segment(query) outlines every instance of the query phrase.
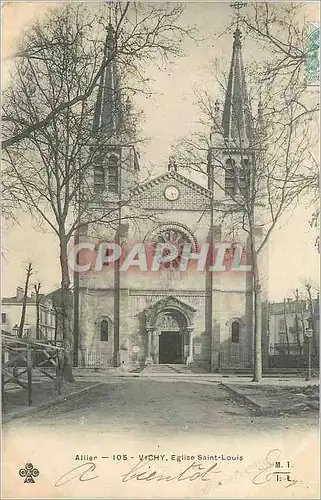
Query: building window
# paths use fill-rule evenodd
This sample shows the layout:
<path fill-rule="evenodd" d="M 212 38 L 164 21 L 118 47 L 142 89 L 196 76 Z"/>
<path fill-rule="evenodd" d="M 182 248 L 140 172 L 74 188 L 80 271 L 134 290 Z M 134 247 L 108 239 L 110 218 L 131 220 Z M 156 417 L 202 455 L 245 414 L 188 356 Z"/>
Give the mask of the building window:
<path fill-rule="evenodd" d="M 233 321 L 232 324 L 232 343 L 239 343 L 240 326 L 238 321 Z"/>
<path fill-rule="evenodd" d="M 234 196 L 236 193 L 236 189 L 235 168 L 235 161 L 231 159 L 226 160 L 225 171 L 225 192 L 230 196 Z"/>
<path fill-rule="evenodd" d="M 1 313 L 1 318 L 2 324 L 6 324 L 7 322 L 7 314 L 5 313 Z"/>
<path fill-rule="evenodd" d="M 245 190 L 246 190 L 249 177 L 249 162 L 246 158 L 242 160 L 242 167 L 239 171 L 239 187 L 242 194 Z"/>
<path fill-rule="evenodd" d="M 109 157 L 108 166 L 108 186 L 109 192 L 118 193 L 118 183 L 119 179 L 118 172 L 118 158 L 116 155 L 112 155 Z"/>
<path fill-rule="evenodd" d="M 97 164 L 94 168 L 94 192 L 99 193 L 103 192 L 105 183 L 105 172 L 103 166 Z"/>
<path fill-rule="evenodd" d="M 100 340 L 103 341 L 108 341 L 108 326 L 109 328 L 108 321 L 106 320 L 102 320 L 100 326 Z"/>

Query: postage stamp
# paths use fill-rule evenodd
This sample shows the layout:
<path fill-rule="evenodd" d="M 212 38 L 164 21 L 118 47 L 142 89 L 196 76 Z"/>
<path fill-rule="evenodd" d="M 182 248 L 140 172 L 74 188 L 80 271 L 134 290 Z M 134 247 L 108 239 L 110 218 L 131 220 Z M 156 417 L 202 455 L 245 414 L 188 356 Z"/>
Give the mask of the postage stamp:
<path fill-rule="evenodd" d="M 308 36 L 308 46 L 307 59 L 306 63 L 309 82 L 310 85 L 320 85 L 320 25 L 315 24 L 310 26 L 309 25 Z"/>

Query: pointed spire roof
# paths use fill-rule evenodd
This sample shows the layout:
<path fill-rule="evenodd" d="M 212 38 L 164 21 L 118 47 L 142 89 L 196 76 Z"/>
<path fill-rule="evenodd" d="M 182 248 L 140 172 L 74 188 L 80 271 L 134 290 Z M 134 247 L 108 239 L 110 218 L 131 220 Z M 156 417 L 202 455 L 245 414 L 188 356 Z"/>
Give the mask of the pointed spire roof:
<path fill-rule="evenodd" d="M 249 103 L 246 86 L 245 74 L 242 57 L 241 32 L 237 26 L 234 36 L 233 48 L 231 65 L 229 74 L 222 119 L 222 128 L 225 140 L 233 143 L 237 146 L 241 146 L 248 147 L 251 142 L 252 135 L 252 130 L 251 115 L 249 107 Z"/>
<path fill-rule="evenodd" d="M 94 134 L 101 133 L 111 137 L 120 130 L 122 115 L 121 97 L 119 76 L 117 72 L 116 55 L 116 48 L 115 32 L 111 23 L 108 24 L 103 61 L 105 64 L 99 83 L 92 130 Z"/>

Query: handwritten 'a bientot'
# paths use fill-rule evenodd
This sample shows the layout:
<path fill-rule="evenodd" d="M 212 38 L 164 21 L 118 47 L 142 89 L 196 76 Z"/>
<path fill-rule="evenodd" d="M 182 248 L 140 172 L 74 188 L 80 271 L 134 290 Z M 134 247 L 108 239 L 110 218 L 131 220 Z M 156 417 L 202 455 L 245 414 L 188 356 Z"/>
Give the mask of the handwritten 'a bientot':
<path fill-rule="evenodd" d="M 198 480 L 203 481 L 209 481 L 213 478 L 212 474 L 221 472 L 218 468 L 218 462 L 214 463 L 210 467 L 206 467 L 202 464 L 197 464 L 194 462 L 176 475 L 161 474 L 156 470 L 151 471 L 150 466 L 145 463 L 140 461 L 126 473 L 121 476 L 123 484 L 132 481 L 144 481 L 149 482 L 154 480 L 159 482 L 162 481 L 166 482 L 175 481 L 194 481 Z M 96 464 L 93 462 L 87 462 L 72 469 L 63 474 L 55 483 L 56 487 L 62 486 L 74 480 L 78 480 L 82 482 L 90 481 L 98 478 L 99 477 L 96 473 Z"/>

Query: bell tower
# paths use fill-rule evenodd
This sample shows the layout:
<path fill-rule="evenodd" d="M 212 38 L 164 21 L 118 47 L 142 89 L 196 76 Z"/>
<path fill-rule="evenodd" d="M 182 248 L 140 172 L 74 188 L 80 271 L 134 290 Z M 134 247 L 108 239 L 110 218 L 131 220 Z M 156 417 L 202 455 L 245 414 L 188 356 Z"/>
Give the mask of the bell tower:
<path fill-rule="evenodd" d="M 102 66 L 103 70 L 99 81 L 94 113 L 92 129 L 92 139 L 94 144 L 93 171 L 93 187 L 94 195 L 102 200 L 106 197 L 110 200 L 116 201 L 125 198 L 127 193 L 135 188 L 138 181 L 138 173 L 139 169 L 138 156 L 135 149 L 135 127 L 131 113 L 131 105 L 129 97 L 125 100 L 122 91 L 117 58 L 117 42 L 113 25 L 108 23 Z"/>
<path fill-rule="evenodd" d="M 245 250 L 246 264 L 250 266 L 252 257 L 249 234 L 245 229 L 250 217 L 253 226 L 256 245 L 263 240 L 263 211 L 265 192 L 263 169 L 264 135 L 263 129 L 262 104 L 258 106 L 257 118 L 253 119 L 253 112 L 248 94 L 242 55 L 242 34 L 237 24 L 233 37 L 232 55 L 223 106 L 216 100 L 214 108 L 214 118 L 210 135 L 210 144 L 208 154 L 208 187 L 212 194 L 213 203 L 211 213 L 211 236 L 214 242 L 232 237 L 230 255 L 234 257 L 237 244 L 241 243 Z M 248 335 L 243 337 L 243 344 L 235 347 L 232 335 L 232 327 L 229 331 L 225 330 L 228 323 L 221 321 L 220 325 L 214 325 L 212 329 L 214 333 L 212 368 L 218 363 L 217 347 L 223 342 L 230 342 L 238 356 L 244 356 L 253 351 L 254 336 L 253 331 L 253 273 L 235 273 L 229 278 L 228 274 L 221 273 L 213 279 L 210 275 L 208 281 L 209 308 L 217 319 L 221 313 L 217 310 L 226 311 L 229 306 L 224 297 L 233 296 L 239 307 L 238 314 L 244 321 Z M 268 251 L 267 246 L 258 258 L 259 262 L 262 301 L 266 299 L 267 288 L 268 266 Z M 215 212 L 220 213 L 217 205 L 222 206 L 222 212 L 228 215 L 220 225 L 220 232 L 217 239 L 214 235 L 215 227 Z M 220 297 L 214 288 L 225 292 Z M 262 340 L 267 337 L 262 333 Z M 261 350 L 266 351 L 264 344 Z"/>
<path fill-rule="evenodd" d="M 214 193 L 214 199 L 218 201 L 228 199 L 232 201 L 249 185 L 247 175 L 250 176 L 252 157 L 255 149 L 254 142 L 254 127 L 247 90 L 242 54 L 242 35 L 238 26 L 233 35 L 234 39 L 233 44 L 232 56 L 224 102 L 222 111 L 219 99 L 215 103 L 214 121 L 210 136 L 210 146 L 208 164 L 208 186 Z"/>

